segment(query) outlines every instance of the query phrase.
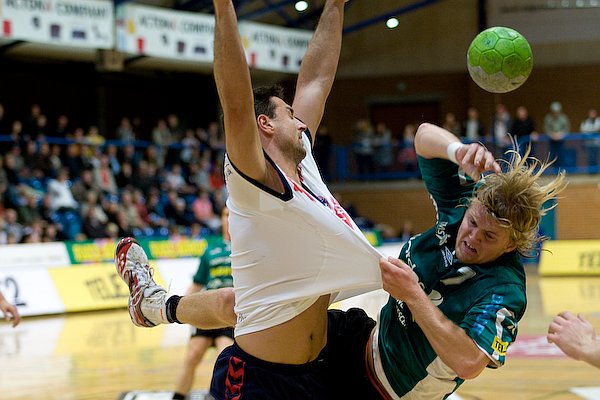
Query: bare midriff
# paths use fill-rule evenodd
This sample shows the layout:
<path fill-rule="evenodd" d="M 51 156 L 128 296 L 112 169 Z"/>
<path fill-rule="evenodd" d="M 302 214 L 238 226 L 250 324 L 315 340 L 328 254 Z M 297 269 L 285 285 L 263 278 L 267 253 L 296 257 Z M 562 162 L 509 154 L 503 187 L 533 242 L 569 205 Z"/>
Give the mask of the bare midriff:
<path fill-rule="evenodd" d="M 275 363 L 288 364 L 303 364 L 315 360 L 326 344 L 327 338 L 327 311 L 329 304 L 329 295 L 323 295 L 306 310 L 292 319 L 284 323 L 261 331 L 243 335 L 236 337 L 236 341 L 239 347 L 247 353 L 262 360 Z"/>

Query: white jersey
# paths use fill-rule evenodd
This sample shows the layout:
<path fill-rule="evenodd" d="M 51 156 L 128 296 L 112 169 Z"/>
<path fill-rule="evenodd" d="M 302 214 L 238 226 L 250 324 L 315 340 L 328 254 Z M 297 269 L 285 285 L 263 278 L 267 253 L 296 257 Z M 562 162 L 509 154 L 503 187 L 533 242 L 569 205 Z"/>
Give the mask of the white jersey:
<path fill-rule="evenodd" d="M 322 295 L 340 292 L 332 302 L 382 287 L 379 265 L 380 253 L 370 245 L 354 222 L 331 194 L 322 179 L 312 154 L 310 140 L 306 132 L 302 138 L 308 154 L 299 166 L 303 182 L 299 184 L 288 177 L 267 157 L 277 171 L 283 184 L 285 193 L 280 194 L 241 173 L 226 157 L 225 162 L 225 174 L 228 190 L 229 225 L 232 242 L 231 262 L 236 302 L 235 309 L 238 319 L 235 329 L 236 336 L 257 332 L 285 322 L 300 314 L 308 308 Z"/>

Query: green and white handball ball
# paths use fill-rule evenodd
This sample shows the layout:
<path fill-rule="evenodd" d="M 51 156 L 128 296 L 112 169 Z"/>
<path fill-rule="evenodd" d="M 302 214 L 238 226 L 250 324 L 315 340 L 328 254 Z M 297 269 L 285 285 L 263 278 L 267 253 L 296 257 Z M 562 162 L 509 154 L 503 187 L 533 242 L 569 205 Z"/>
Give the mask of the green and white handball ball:
<path fill-rule="evenodd" d="M 494 93 L 506 93 L 519 87 L 528 79 L 533 67 L 533 56 L 529 43 L 521 34 L 513 29 L 505 27 L 493 27 L 483 31 L 476 36 L 470 45 L 467 54 L 467 64 L 469 73 L 472 78 L 482 89 Z"/>

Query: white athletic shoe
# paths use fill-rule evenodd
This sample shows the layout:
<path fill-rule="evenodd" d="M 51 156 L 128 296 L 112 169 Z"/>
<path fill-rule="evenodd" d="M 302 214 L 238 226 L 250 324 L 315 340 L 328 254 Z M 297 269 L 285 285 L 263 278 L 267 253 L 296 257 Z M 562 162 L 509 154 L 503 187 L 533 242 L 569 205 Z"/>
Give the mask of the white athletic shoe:
<path fill-rule="evenodd" d="M 134 238 L 127 237 L 120 240 L 116 247 L 115 256 L 115 263 L 118 274 L 128 286 L 130 293 L 128 309 L 132 321 L 136 326 L 145 327 L 151 327 L 161 324 L 169 324 L 166 315 L 166 309 L 167 291 L 162 287 L 155 283 L 152 277 L 153 271 L 148 264 L 148 259 L 143 249 Z"/>

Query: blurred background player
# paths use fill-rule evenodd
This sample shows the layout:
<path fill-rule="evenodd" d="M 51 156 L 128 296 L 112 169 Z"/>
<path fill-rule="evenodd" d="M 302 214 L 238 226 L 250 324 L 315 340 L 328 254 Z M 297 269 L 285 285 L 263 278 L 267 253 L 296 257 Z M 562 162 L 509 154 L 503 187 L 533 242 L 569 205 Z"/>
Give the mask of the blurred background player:
<path fill-rule="evenodd" d="M 231 248 L 228 221 L 229 212 L 227 207 L 224 207 L 221 214 L 222 240 L 211 242 L 202 256 L 196 273 L 193 278 L 193 282 L 187 290 L 186 295 L 192 294 L 204 290 L 210 290 L 233 286 L 233 279 L 231 275 Z M 183 366 L 178 375 L 173 400 L 184 400 L 192 387 L 196 368 L 203 358 L 207 350 L 212 346 L 216 347 L 218 353 L 233 343 L 233 327 L 218 329 L 205 330 L 193 327 L 192 334 Z"/>

